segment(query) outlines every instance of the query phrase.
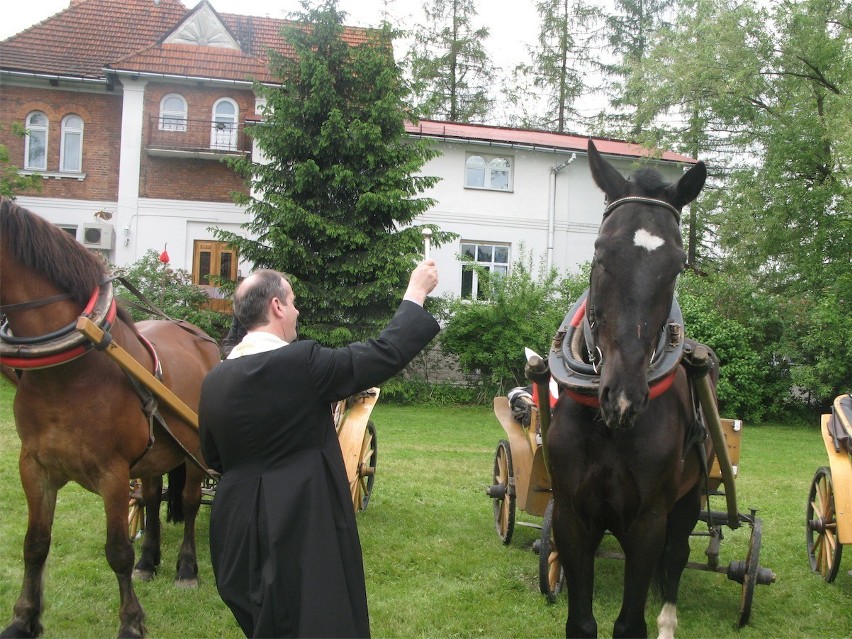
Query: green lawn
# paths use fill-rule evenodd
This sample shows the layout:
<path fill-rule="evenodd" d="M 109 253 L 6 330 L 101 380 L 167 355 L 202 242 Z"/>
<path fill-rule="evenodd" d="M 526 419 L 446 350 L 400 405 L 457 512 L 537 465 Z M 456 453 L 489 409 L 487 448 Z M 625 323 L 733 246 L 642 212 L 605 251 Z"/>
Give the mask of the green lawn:
<path fill-rule="evenodd" d="M 369 509 L 357 516 L 363 545 L 373 636 L 378 637 L 556 637 L 564 634 L 566 596 L 549 606 L 538 592 L 538 559 L 531 549 L 537 530 L 518 526 L 512 544 L 503 547 L 495 533 L 490 502 L 483 492 L 490 479 L 494 450 L 504 433 L 488 407 L 399 407 L 380 402 L 372 415 L 378 431 L 378 470 Z M 679 608 L 678 637 L 849 637 L 852 624 L 852 554 L 845 560 L 835 584 L 826 584 L 809 570 L 804 544 L 804 508 L 811 476 L 826 459 L 815 418 L 808 427 L 746 426 L 737 488 L 741 512 L 756 507 L 763 522 L 762 564 L 777 572 L 777 583 L 756 589 L 750 626 L 736 630 L 741 586 L 719 575 L 689 569 L 683 579 Z M 44 637 L 111 637 L 117 632 L 117 584 L 103 557 L 104 529 L 101 500 L 74 485 L 61 490 L 45 589 Z M 204 506 L 199 521 L 200 588 L 196 591 L 177 590 L 171 582 L 181 528 L 164 525 L 163 570 L 154 582 L 136 584 L 137 593 L 146 611 L 151 637 L 241 637 L 240 632 L 217 596 L 208 559 L 207 532 L 209 509 Z M 21 581 L 26 508 L 17 472 L 18 441 L 11 414 L 12 389 L 4 381 L 0 392 L 0 621 L 9 620 Z M 621 600 L 621 561 L 598 559 L 595 608 L 602 637 L 609 634 Z M 745 559 L 749 538 L 748 527 L 724 531 L 720 563 Z M 693 561 L 703 561 L 704 540 L 694 539 Z M 652 600 L 647 616 L 652 634 L 659 604 Z M 519 518 L 537 521 L 519 512 Z"/>

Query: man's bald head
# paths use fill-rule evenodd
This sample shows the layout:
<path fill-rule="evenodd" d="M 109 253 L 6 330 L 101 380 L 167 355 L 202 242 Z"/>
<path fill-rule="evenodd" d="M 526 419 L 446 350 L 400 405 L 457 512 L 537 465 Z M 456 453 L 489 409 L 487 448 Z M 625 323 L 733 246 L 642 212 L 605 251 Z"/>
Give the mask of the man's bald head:
<path fill-rule="evenodd" d="M 269 302 L 276 297 L 284 303 L 288 302 L 287 297 L 287 289 L 284 285 L 284 281 L 290 282 L 284 274 L 274 270 L 262 269 L 256 271 L 250 275 L 237 287 L 234 297 L 234 314 L 239 322 L 247 332 L 267 323 Z"/>

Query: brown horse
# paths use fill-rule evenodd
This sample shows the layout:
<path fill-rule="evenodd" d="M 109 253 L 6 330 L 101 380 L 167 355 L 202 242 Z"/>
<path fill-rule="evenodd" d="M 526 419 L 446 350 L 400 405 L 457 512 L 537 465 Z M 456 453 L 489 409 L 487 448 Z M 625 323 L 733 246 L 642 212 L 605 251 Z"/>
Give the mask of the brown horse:
<path fill-rule="evenodd" d="M 713 454 L 701 431 L 687 373 L 681 362 L 684 346 L 682 323 L 674 296 L 676 280 L 686 261 L 679 224 L 681 208 L 694 199 L 703 187 L 707 169 L 699 162 L 673 184 L 667 184 L 655 170 L 642 169 L 627 180 L 602 157 L 590 140 L 588 149 L 592 176 L 608 200 L 595 247 L 588 298 L 562 329 L 549 358 L 553 377 L 566 358 L 578 359 L 556 406 L 547 440 L 554 504 L 554 538 L 567 580 L 568 606 L 566 637 L 595 637 L 598 629 L 592 610 L 595 551 L 607 530 L 620 542 L 625 559 L 622 607 L 612 630 L 615 637 L 646 637 L 645 607 L 651 580 L 657 575 L 665 605 L 657 621 L 661 637 L 672 637 L 676 626 L 676 599 L 679 582 L 689 556 L 689 537 L 699 517 L 702 484 L 702 456 Z M 571 389 L 571 381 L 587 374 L 596 376 L 586 389 Z M 586 341 L 576 357 L 564 351 L 575 340 Z M 714 381 L 718 372 L 714 364 L 711 377 Z M 669 362 L 655 371 L 660 362 Z"/>
<path fill-rule="evenodd" d="M 187 451 L 201 460 L 198 432 L 163 405 L 159 408 L 164 421 L 181 446 L 143 412 L 142 401 L 125 373 L 106 354 L 95 349 L 72 327 L 83 312 L 96 316 L 117 344 L 153 373 L 159 358 L 163 383 L 195 411 L 205 373 L 219 361 L 219 350 L 214 341 L 167 321 L 133 323 L 126 313 L 114 310 L 111 286 L 103 261 L 76 242 L 69 234 L 4 198 L 0 203 L 0 308 L 9 322 L 0 332 L 4 364 L 24 369 L 18 383 L 14 403 L 16 425 L 21 441 L 20 474 L 30 513 L 24 544 L 24 578 L 11 623 L 3 632 L 2 637 L 35 637 L 41 633 L 43 573 L 50 545 L 57 491 L 71 480 L 103 498 L 107 521 L 106 559 L 118 578 L 120 597 L 120 636 L 140 637 L 145 634 L 144 613 L 133 589 L 132 576 L 151 578 L 160 560 L 160 531 L 159 512 L 163 474 L 186 464 L 183 492 L 184 535 L 177 563 L 178 584 L 197 585 L 195 521 L 201 498 L 202 466 L 187 462 Z M 134 551 L 127 531 L 129 478 L 142 478 L 147 524 L 140 558 L 134 570 Z"/>

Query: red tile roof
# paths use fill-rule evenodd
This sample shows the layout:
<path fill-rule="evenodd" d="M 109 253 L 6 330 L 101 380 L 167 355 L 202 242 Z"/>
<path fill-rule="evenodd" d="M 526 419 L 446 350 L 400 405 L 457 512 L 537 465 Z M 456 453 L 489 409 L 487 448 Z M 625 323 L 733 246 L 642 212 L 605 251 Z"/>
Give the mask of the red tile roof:
<path fill-rule="evenodd" d="M 407 124 L 406 128 L 409 133 L 426 137 L 437 138 L 448 140 L 471 141 L 503 145 L 510 144 L 534 148 L 586 152 L 589 137 L 536 130 L 531 130 L 483 125 L 425 120 L 421 120 L 416 124 Z M 695 164 L 696 160 L 687 156 L 669 151 L 655 152 L 635 144 L 622 141 L 594 138 L 597 149 L 603 154 L 638 158 L 652 156 L 668 161 Z"/>
<path fill-rule="evenodd" d="M 280 35 L 281 28 L 292 22 L 286 20 L 233 14 L 217 14 L 243 51 L 201 46 L 162 44 L 163 40 L 192 13 L 178 0 L 80 0 L 61 12 L 0 43 L 0 69 L 7 71 L 102 80 L 107 76 L 104 68 L 233 81 L 275 80 L 269 73 L 267 52 L 271 48 L 284 54 L 292 53 L 292 48 Z M 353 45 L 367 41 L 368 30 L 346 26 L 343 37 Z"/>
<path fill-rule="evenodd" d="M 186 15 L 188 9 L 178 0 L 161 0 L 156 4 L 151 0 L 85 0 L 73 4 L 63 11 L 0 43 L 0 69 L 41 74 L 99 79 L 105 78 L 103 68 L 107 62 L 117 59 L 154 44 L 168 31 L 175 27 Z"/>

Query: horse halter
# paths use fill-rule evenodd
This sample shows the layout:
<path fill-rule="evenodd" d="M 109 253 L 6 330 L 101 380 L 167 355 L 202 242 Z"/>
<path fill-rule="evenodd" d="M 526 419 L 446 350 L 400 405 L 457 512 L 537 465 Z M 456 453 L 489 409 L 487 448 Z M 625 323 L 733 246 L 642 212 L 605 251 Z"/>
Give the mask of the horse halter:
<path fill-rule="evenodd" d="M 609 203 L 606 207 L 603 213 L 602 221 L 606 219 L 611 212 L 623 204 L 634 203 L 650 204 L 662 207 L 673 213 L 678 224 L 681 222 L 681 211 L 670 203 L 663 200 L 639 196 L 626 196 Z"/>

